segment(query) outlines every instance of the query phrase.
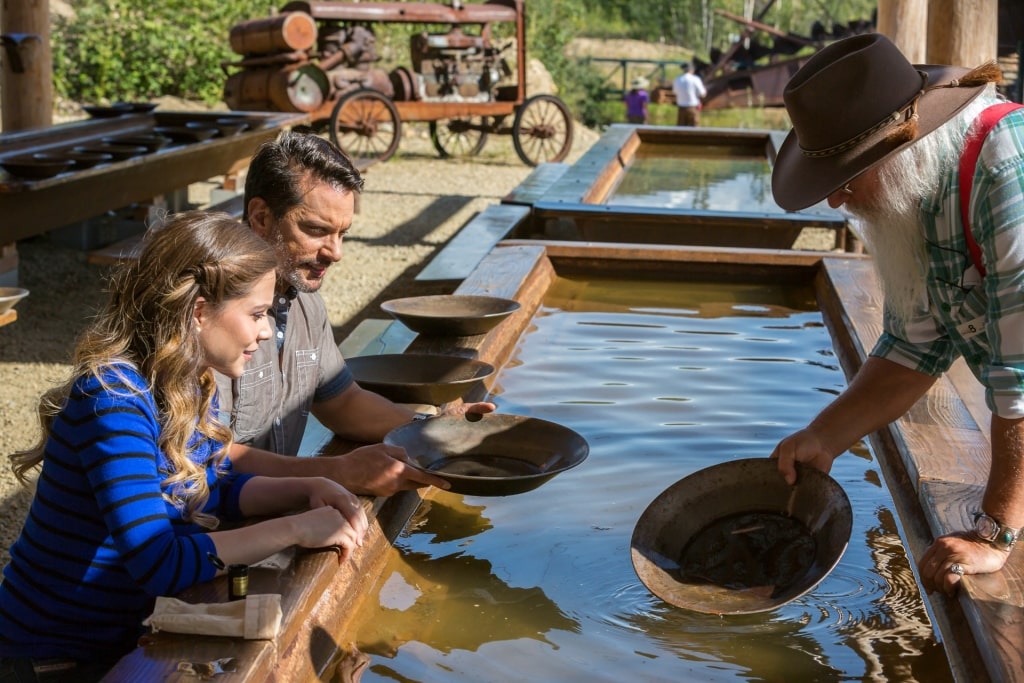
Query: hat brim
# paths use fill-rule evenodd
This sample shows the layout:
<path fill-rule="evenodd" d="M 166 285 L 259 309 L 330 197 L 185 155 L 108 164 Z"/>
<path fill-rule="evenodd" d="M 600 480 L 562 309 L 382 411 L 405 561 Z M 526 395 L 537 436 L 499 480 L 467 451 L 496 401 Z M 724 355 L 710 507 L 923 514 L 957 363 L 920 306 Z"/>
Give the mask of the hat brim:
<path fill-rule="evenodd" d="M 918 133 L 914 139 L 903 142 L 887 142 L 885 138 L 890 129 L 883 129 L 852 149 L 827 157 L 809 157 L 802 153 L 794 129 L 788 133 L 776 156 L 772 172 L 772 191 L 776 204 L 788 211 L 798 211 L 818 203 L 871 167 L 909 146 L 951 119 L 986 89 L 987 83 L 973 87 L 954 87 L 933 89 L 924 93 L 918 105 Z M 963 75 L 970 70 L 962 67 L 938 65 L 914 65 L 927 74 L 927 84 L 946 83 Z"/>

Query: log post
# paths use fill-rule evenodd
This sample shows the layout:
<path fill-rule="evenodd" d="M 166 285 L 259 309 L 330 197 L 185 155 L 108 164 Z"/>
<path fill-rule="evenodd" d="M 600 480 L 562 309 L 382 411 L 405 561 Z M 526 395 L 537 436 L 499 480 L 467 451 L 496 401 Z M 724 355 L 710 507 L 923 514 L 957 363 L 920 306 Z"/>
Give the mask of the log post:
<path fill-rule="evenodd" d="M 997 59 L 998 37 L 998 0 L 974 0 L 968 3 L 961 0 L 930 0 L 928 12 L 928 29 L 927 62 L 935 64 L 947 64 L 972 67 Z"/>
<path fill-rule="evenodd" d="M 53 103 L 52 64 L 49 25 L 49 0 L 0 0 L 0 84 L 0 124 L 5 132 L 51 126 Z"/>
<path fill-rule="evenodd" d="M 911 63 L 922 63 L 926 62 L 928 15 L 928 0 L 878 0 L 877 31 L 890 39 Z"/>

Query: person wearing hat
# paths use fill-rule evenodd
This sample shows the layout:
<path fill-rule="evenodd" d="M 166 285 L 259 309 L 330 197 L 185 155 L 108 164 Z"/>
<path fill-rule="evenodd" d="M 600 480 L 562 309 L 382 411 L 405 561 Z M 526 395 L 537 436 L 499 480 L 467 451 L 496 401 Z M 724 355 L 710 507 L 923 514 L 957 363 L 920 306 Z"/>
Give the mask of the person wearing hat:
<path fill-rule="evenodd" d="M 631 89 L 625 94 L 624 98 L 626 109 L 626 118 L 629 123 L 640 124 L 645 124 L 649 122 L 648 104 L 650 100 L 649 94 L 647 90 L 649 83 L 645 77 L 640 76 L 633 79 L 631 83 Z"/>
<path fill-rule="evenodd" d="M 960 355 L 984 387 L 991 416 L 991 468 L 983 497 L 969 503 L 975 516 L 964 530 L 936 539 L 917 562 L 924 589 L 954 594 L 963 575 L 996 572 L 1003 567 L 1024 523 L 1024 228 L 1024 108 L 1002 116 L 984 139 L 974 168 L 960 172 L 961 153 L 973 138 L 968 133 L 981 112 L 1000 102 L 991 85 L 1001 77 L 995 61 L 975 68 L 913 64 L 882 34 L 865 34 L 838 41 L 817 52 L 786 85 L 783 98 L 793 126 L 780 149 L 771 174 L 775 202 L 793 212 L 826 200 L 830 206 L 848 211 L 874 262 L 885 298 L 882 335 L 846 390 L 804 428 L 781 440 L 772 453 L 788 482 L 795 479 L 794 460 L 828 471 L 834 459 L 863 437 L 904 415 Z M 962 217 L 960 191 L 970 181 L 972 189 L 964 204 L 967 227 Z M 978 244 L 977 262 L 972 255 L 969 236 Z"/>
<path fill-rule="evenodd" d="M 677 110 L 677 126 L 698 126 L 702 98 L 706 96 L 706 89 L 700 77 L 695 74 L 692 63 L 682 63 L 681 72 L 673 82 L 673 92 L 676 98 Z"/>

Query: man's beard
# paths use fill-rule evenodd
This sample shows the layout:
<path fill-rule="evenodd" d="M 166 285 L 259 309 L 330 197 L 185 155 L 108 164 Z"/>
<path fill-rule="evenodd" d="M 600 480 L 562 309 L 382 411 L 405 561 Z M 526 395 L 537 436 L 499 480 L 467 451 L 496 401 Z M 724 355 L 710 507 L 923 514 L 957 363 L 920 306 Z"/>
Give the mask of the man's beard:
<path fill-rule="evenodd" d="M 920 212 L 921 196 L 899 184 L 885 184 L 878 194 L 878 202 L 871 207 L 849 208 L 854 218 L 852 227 L 865 243 L 879 278 L 888 312 L 905 322 L 927 310 L 926 285 L 926 254 Z"/>
<path fill-rule="evenodd" d="M 965 123 L 956 119 L 906 149 L 881 163 L 877 171 L 877 185 L 867 206 L 847 207 L 854 218 L 853 228 L 865 243 L 874 263 L 885 298 L 887 311 L 901 321 L 906 322 L 928 311 L 927 284 L 927 255 L 921 211 L 921 201 L 938 193 L 950 163 L 955 163 Z"/>

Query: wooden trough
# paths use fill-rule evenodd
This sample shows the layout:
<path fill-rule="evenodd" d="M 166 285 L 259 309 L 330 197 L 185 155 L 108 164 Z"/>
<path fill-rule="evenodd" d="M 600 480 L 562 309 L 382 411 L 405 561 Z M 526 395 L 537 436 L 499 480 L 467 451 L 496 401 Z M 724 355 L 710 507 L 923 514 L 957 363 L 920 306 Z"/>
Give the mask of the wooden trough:
<path fill-rule="evenodd" d="M 848 238 L 847 223 L 842 215 L 822 204 L 799 212 L 786 212 L 763 196 L 768 185 L 771 164 L 784 136 L 781 131 L 616 125 L 612 126 L 578 161 L 531 196 L 532 216 L 527 227 L 516 230 L 513 236 L 547 239 L 781 249 L 790 248 L 804 228 L 822 228 L 835 231 L 835 248 L 856 251 L 856 243 Z M 657 160 L 660 156 L 668 168 L 678 167 L 678 174 L 664 179 L 678 195 L 688 192 L 695 199 L 677 204 L 670 196 L 663 203 L 616 201 L 614 195 L 642 159 Z M 743 175 L 732 178 L 734 187 L 722 197 L 706 196 L 709 178 L 715 174 L 715 168 L 700 169 L 687 174 L 683 167 L 686 162 L 733 162 L 738 159 L 762 160 L 764 169 L 755 180 L 759 187 L 741 187 Z M 512 201 L 523 202 L 523 194 Z"/>
<path fill-rule="evenodd" d="M 247 128 L 234 135 L 217 135 L 201 141 L 173 141 L 160 149 L 78 170 L 74 168 L 49 178 L 27 179 L 0 172 L 0 244 L 11 243 L 139 202 L 144 202 L 218 175 L 235 173 L 247 167 L 252 154 L 260 143 L 273 139 L 285 128 L 308 121 L 306 114 L 249 112 L 244 113 L 156 111 L 90 119 L 38 129 L 0 134 L 0 159 L 23 155 L 64 153 L 77 147 L 101 144 L 103 139 L 152 134 L 155 128 L 169 127 L 178 128 L 188 123 L 212 125 L 218 119 L 233 118 L 247 124 Z"/>
<path fill-rule="evenodd" d="M 881 296 L 870 261 L 861 255 L 770 250 L 524 241 L 506 241 L 499 244 L 455 291 L 516 299 L 522 308 L 485 336 L 462 338 L 410 338 L 406 351 L 440 353 L 477 358 L 501 367 L 508 359 L 556 276 L 599 274 L 607 277 L 788 283 L 812 286 L 846 376 L 856 372 L 880 331 Z M 365 546 L 340 565 L 333 552 L 300 555 L 284 570 L 253 570 L 249 593 L 274 592 L 283 594 L 284 621 L 282 634 L 276 642 L 155 634 L 109 672 L 106 681 L 171 680 L 179 662 L 203 662 L 233 657 L 238 671 L 218 676 L 218 680 L 255 682 L 332 680 L 339 665 L 338 651 L 347 650 L 355 610 L 377 580 L 391 543 L 420 503 L 419 493 L 407 492 L 385 499 L 364 500 L 373 525 Z M 967 527 L 969 511 L 977 505 L 987 476 L 989 448 L 983 428 L 988 414 L 965 368 L 961 366 L 939 381 L 906 417 L 870 438 L 895 500 L 912 560 L 919 557 L 934 536 Z M 933 613 L 957 681 L 1018 680 L 1024 667 L 1020 653 L 1022 608 L 1020 584 L 1024 557 L 1015 555 L 1002 573 L 965 577 L 958 599 L 934 598 Z M 182 598 L 194 602 L 215 602 L 227 599 L 226 580 L 219 579 L 189 591 Z M 321 432 L 306 435 L 324 458 L 353 447 Z"/>

